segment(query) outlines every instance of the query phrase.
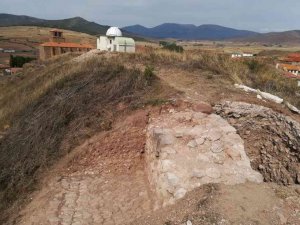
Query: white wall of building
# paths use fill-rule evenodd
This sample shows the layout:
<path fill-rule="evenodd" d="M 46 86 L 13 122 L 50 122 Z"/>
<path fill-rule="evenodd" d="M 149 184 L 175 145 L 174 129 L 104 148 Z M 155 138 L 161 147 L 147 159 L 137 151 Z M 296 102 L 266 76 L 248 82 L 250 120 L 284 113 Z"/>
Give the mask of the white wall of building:
<path fill-rule="evenodd" d="M 230 56 L 233 58 L 237 58 L 248 57 L 253 57 L 254 55 L 255 54 L 245 53 L 234 53 Z"/>
<path fill-rule="evenodd" d="M 108 51 L 110 46 L 109 45 L 109 39 L 105 36 L 99 36 L 101 37 L 97 39 L 97 49 L 101 50 L 102 51 Z"/>
<path fill-rule="evenodd" d="M 101 37 L 97 39 L 97 49 L 101 50 L 102 51 L 119 52 L 123 52 L 134 53 L 135 51 L 135 44 L 133 39 L 127 38 L 116 37 L 100 36 Z M 126 43 L 126 40 L 128 40 L 128 43 Z M 125 44 L 124 42 L 125 39 Z"/>

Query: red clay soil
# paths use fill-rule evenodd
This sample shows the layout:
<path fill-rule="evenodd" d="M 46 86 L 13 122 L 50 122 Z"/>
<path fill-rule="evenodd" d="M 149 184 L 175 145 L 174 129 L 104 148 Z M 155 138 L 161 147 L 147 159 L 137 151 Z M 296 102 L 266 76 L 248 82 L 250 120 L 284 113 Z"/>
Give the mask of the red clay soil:
<path fill-rule="evenodd" d="M 147 177 L 144 167 L 143 152 L 145 141 L 145 129 L 148 119 L 148 111 L 144 110 L 134 113 L 126 118 L 122 118 L 111 131 L 105 132 L 95 136 L 79 147 L 61 163 L 62 167 L 53 171 L 45 182 L 41 191 L 37 193 L 33 196 L 33 200 L 22 213 L 24 215 L 19 224 L 118 224 L 123 224 L 131 221 L 153 210 L 154 206 L 152 199 L 153 195 L 149 189 Z"/>

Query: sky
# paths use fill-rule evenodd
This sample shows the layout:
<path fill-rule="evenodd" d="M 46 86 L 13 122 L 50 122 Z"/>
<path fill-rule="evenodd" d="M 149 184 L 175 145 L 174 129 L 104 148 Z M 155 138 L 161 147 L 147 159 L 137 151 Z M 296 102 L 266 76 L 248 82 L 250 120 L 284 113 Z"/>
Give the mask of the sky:
<path fill-rule="evenodd" d="M 199 25 L 204 24 L 215 24 L 240 29 L 251 30 L 260 32 L 283 31 L 287 30 L 300 29 L 300 0 L 124 0 L 24 0 L 0 0 L 0 13 L 7 13 L 21 15 L 26 15 L 46 19 L 63 19 L 78 16 L 82 17 L 88 20 L 96 22 L 103 25 L 107 25 L 123 27 L 123 26 L 139 24 L 149 27 L 153 27 L 160 24 L 168 22 L 172 23 L 191 24 Z"/>

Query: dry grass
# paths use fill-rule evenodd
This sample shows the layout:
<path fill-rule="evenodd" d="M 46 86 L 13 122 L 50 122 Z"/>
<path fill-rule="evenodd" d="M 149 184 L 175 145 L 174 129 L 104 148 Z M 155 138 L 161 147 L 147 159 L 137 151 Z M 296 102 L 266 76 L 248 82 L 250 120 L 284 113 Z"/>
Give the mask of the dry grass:
<path fill-rule="evenodd" d="M 275 62 L 272 57 L 238 60 L 231 59 L 229 55 L 221 53 L 217 53 L 209 51 L 198 51 L 194 50 L 185 52 L 181 54 L 163 50 L 156 50 L 149 48 L 146 52 L 127 56 L 131 59 L 128 59 L 142 63 L 148 63 L 149 65 L 162 66 L 167 66 L 176 67 L 183 70 L 188 70 L 192 72 L 200 71 L 199 75 L 204 74 L 209 78 L 213 76 L 221 77 L 228 80 L 233 84 L 235 83 L 244 84 L 279 96 L 287 100 L 298 107 L 300 107 L 300 101 L 295 98 L 297 92 L 299 92 L 299 87 L 297 87 L 297 81 L 283 77 L 281 72 L 275 68 Z"/>
<path fill-rule="evenodd" d="M 1 124 L 9 123 L 11 127 L 5 132 L 0 140 L 0 213 L 0 221 L 4 221 L 8 214 L 4 210 L 13 204 L 16 200 L 20 200 L 34 189 L 39 174 L 87 138 L 98 132 L 109 129 L 120 111 L 114 110 L 119 103 L 128 105 L 127 109 L 134 108 L 148 102 L 155 101 L 156 95 L 152 90 L 159 90 L 159 82 L 155 77 L 146 75 L 143 70 L 126 68 L 121 61 L 122 57 L 111 60 L 101 55 L 89 58 L 79 63 L 72 60 L 75 55 L 68 54 L 49 61 L 46 65 L 28 65 L 26 74 L 17 80 L 12 79 L 1 94 Z"/>

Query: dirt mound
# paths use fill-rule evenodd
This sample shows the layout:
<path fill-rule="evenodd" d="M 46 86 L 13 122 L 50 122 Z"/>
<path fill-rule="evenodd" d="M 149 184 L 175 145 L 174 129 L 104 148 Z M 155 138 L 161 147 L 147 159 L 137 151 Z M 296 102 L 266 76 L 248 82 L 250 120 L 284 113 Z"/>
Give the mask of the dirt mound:
<path fill-rule="evenodd" d="M 244 140 L 247 153 L 251 160 L 252 167 L 262 173 L 266 182 L 274 182 L 285 185 L 292 184 L 300 184 L 300 124 L 289 117 L 278 113 L 268 108 L 261 106 L 239 102 L 226 102 L 215 106 L 216 112 L 229 121 L 237 130 L 239 134 Z"/>

